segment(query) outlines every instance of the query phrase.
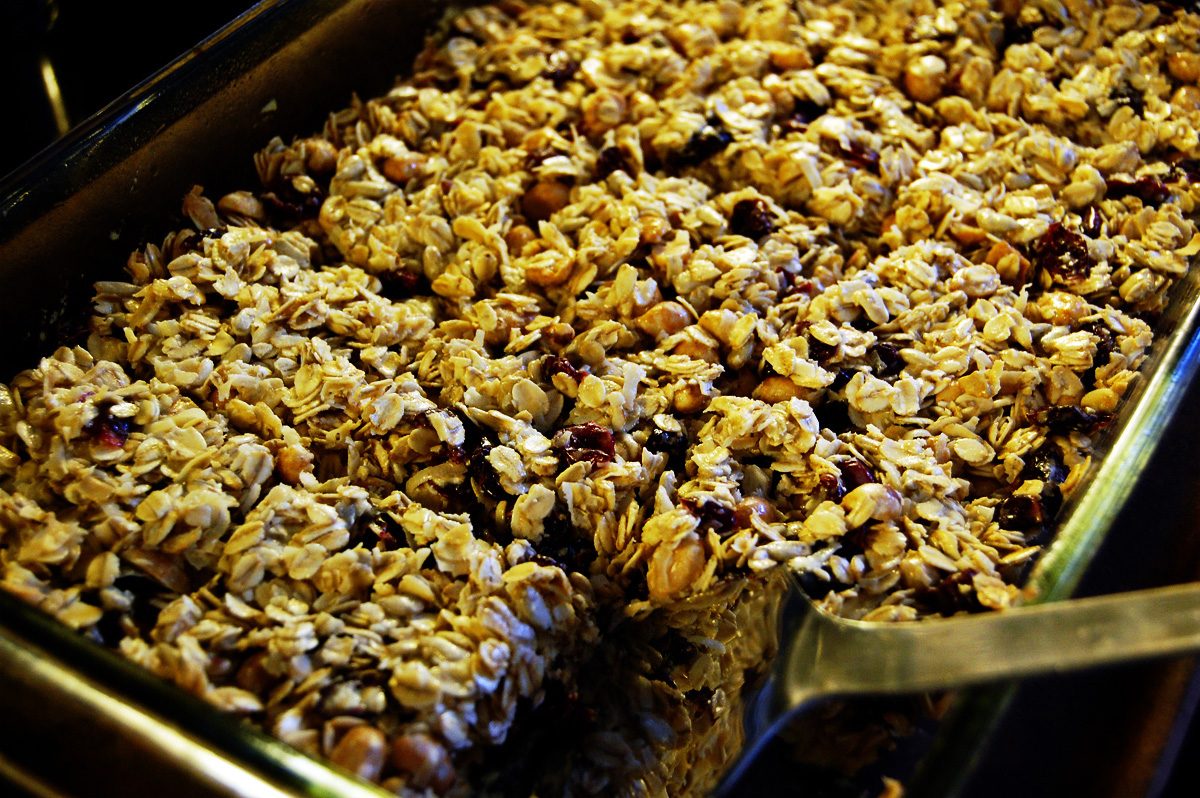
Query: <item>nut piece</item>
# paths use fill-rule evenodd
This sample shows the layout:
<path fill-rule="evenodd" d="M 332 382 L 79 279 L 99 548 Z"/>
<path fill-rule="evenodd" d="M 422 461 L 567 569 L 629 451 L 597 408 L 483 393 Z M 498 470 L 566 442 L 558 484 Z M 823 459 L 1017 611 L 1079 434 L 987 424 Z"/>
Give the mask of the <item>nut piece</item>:
<path fill-rule="evenodd" d="M 718 354 L 715 348 L 711 345 L 700 340 L 689 338 L 677 344 L 672 350 L 674 354 L 683 355 L 693 359 L 702 360 L 712 363 L 719 362 Z"/>
<path fill-rule="evenodd" d="M 670 301 L 664 301 L 656 304 L 635 320 L 635 324 L 646 334 L 659 338 L 672 335 L 684 329 L 691 321 L 690 315 L 685 307 L 678 302 Z"/>
<path fill-rule="evenodd" d="M 897 520 L 903 513 L 903 502 L 899 494 L 893 489 L 880 483 L 867 483 L 854 488 L 842 500 L 842 507 L 846 512 L 846 527 L 853 529 L 871 520 L 886 521 Z"/>
<path fill-rule="evenodd" d="M 659 546 L 651 557 L 647 574 L 647 584 L 651 598 L 662 600 L 669 599 L 681 595 L 697 582 L 703 572 L 706 559 L 703 545 L 697 535 L 693 532 L 683 538 L 674 546 Z"/>
<path fill-rule="evenodd" d="M 676 390 L 673 399 L 673 407 L 677 412 L 687 415 L 698 413 L 706 407 L 708 402 L 699 386 L 692 382 Z"/>
<path fill-rule="evenodd" d="M 352 728 L 344 735 L 330 753 L 329 758 L 336 765 L 368 781 L 374 782 L 378 780 L 384 764 L 386 743 L 383 733 L 372 726 L 360 725 Z"/>
<path fill-rule="evenodd" d="M 406 184 L 411 180 L 424 174 L 426 162 L 425 156 L 419 153 L 408 153 L 402 156 L 392 157 L 385 160 L 382 165 L 382 172 L 389 180 L 400 185 Z"/>
<path fill-rule="evenodd" d="M 306 164 L 309 172 L 315 175 L 322 176 L 332 174 L 337 166 L 338 150 L 331 142 L 320 138 L 312 138 L 305 141 Z"/>
<path fill-rule="evenodd" d="M 1167 58 L 1167 68 L 1172 77 L 1184 83 L 1195 83 L 1200 77 L 1200 54 L 1181 50 L 1170 53 Z"/>
<path fill-rule="evenodd" d="M 927 55 L 910 62 L 906 68 L 903 78 L 904 88 L 909 97 L 918 102 L 930 104 L 941 97 L 947 74 L 947 65 L 940 57 L 933 55 Z"/>
<path fill-rule="evenodd" d="M 775 375 L 764 379 L 754 391 L 753 397 L 772 404 L 788 401 L 801 395 L 799 387 L 791 379 Z"/>
<path fill-rule="evenodd" d="M 777 516 L 774 506 L 763 498 L 753 496 L 743 498 L 736 506 L 734 515 L 736 526 L 740 528 L 750 527 L 752 517 L 756 516 L 768 523 L 773 522 Z"/>
<path fill-rule="evenodd" d="M 217 208 L 223 213 L 240 216 L 260 221 L 265 218 L 264 208 L 260 200 L 253 193 L 246 191 L 237 191 L 226 195 L 218 201 Z"/>
<path fill-rule="evenodd" d="M 515 255 L 519 255 L 527 244 L 537 239 L 538 235 L 527 225 L 515 225 L 508 233 L 505 238 L 510 254 Z"/>
<path fill-rule="evenodd" d="M 277 456 L 275 471 L 282 480 L 290 484 L 295 485 L 299 483 L 301 474 L 309 468 L 314 460 L 311 452 L 299 445 L 291 445 L 280 450 Z"/>
<path fill-rule="evenodd" d="M 429 736 L 421 734 L 411 734 L 398 737 L 393 743 L 391 753 L 391 762 L 396 769 L 408 776 L 409 785 L 418 789 L 432 787 L 438 793 L 445 792 L 456 780 L 455 770 L 444 747 Z"/>
<path fill-rule="evenodd" d="M 557 181 L 543 181 L 534 184 L 525 194 L 522 199 L 522 212 L 528 220 L 534 222 L 547 220 L 555 213 L 567 205 L 569 201 L 570 189 L 567 185 Z"/>

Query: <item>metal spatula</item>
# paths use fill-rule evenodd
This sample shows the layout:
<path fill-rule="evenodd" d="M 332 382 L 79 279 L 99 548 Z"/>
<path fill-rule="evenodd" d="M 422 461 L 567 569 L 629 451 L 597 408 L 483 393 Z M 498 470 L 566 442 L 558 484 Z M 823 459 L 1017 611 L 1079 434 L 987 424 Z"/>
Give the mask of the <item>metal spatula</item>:
<path fill-rule="evenodd" d="M 829 616 L 796 589 L 787 609 L 781 647 L 773 669 L 759 693 L 747 704 L 744 722 L 747 738 L 740 758 L 723 780 L 717 795 L 725 797 L 766 743 L 799 710 L 823 698 L 916 693 L 962 687 L 972 684 L 1060 672 L 1200 651 L 1200 583 L 1014 608 L 996 613 L 904 623 L 857 622 Z"/>

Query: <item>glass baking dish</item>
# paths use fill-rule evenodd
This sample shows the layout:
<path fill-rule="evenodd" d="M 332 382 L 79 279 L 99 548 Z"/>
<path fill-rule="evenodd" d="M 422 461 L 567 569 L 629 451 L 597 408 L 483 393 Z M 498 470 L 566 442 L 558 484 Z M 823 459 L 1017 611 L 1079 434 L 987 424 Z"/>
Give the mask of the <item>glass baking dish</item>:
<path fill-rule="evenodd" d="M 382 92 L 407 69 L 446 4 L 404 0 L 265 0 L 107 108 L 0 183 L 0 311 L 5 339 L 0 371 L 6 379 L 72 336 L 72 320 L 83 315 L 95 280 L 110 278 L 132 249 L 172 228 L 181 197 L 197 182 L 211 195 L 256 184 L 251 154 L 276 134 L 288 139 L 320 128 L 326 110 L 343 106 L 352 93 L 368 97 Z M 7 715 L 0 741 L 0 775 L 67 794 L 161 795 L 167 789 L 186 795 L 386 795 L 233 720 L 112 654 L 90 644 L 7 594 L 0 594 L 0 692 Z M 1197 369 L 1198 279 L 1194 269 L 1181 282 L 1158 326 L 1160 348 L 1151 356 L 1105 444 L 1107 453 L 1059 516 L 1059 532 L 1026 581 L 1027 601 L 1057 600 L 1071 595 L 1102 541 L 1128 531 L 1115 524 L 1173 418 L 1187 408 L 1181 401 Z M 1012 694 L 1010 685 L 959 693 L 912 777 L 910 795 L 944 795 L 960 783 Z M 71 739 L 70 768 L 62 767 L 62 744 Z"/>

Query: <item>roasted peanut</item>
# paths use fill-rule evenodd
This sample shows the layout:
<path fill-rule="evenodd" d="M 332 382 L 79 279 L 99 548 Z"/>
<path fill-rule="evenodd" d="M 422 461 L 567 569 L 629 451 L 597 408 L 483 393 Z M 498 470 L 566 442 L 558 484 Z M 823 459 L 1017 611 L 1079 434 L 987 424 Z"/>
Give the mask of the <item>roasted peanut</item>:
<path fill-rule="evenodd" d="M 431 737 L 421 734 L 411 734 L 398 737 L 393 743 L 390 757 L 392 765 L 407 776 L 410 785 L 420 790 L 431 786 L 438 794 L 445 791 L 456 781 L 456 775 L 453 765 L 445 748 Z"/>
<path fill-rule="evenodd" d="M 276 463 L 275 470 L 280 479 L 290 484 L 295 485 L 299 483 L 301 474 L 309 468 L 313 461 L 313 454 L 301 446 L 291 445 L 280 450 L 276 457 Z"/>
<path fill-rule="evenodd" d="M 686 308 L 678 302 L 670 301 L 664 301 L 656 304 L 635 320 L 635 324 L 645 333 L 658 338 L 675 334 L 685 328 L 692 320 L 690 315 Z"/>
<path fill-rule="evenodd" d="M 312 174 L 322 176 L 332 174 L 337 167 L 338 153 L 337 148 L 324 139 L 313 138 L 304 140 L 305 165 Z"/>
<path fill-rule="evenodd" d="M 400 185 L 407 184 L 410 180 L 420 177 L 425 171 L 426 157 L 419 153 L 408 153 L 401 156 L 391 157 L 385 160 L 382 165 L 383 174 L 391 181 Z"/>
<path fill-rule="evenodd" d="M 522 199 L 522 212 L 527 219 L 533 222 L 549 220 L 552 215 L 566 206 L 569 202 L 570 188 L 561 182 L 552 180 L 535 183 L 525 194 Z"/>
<path fill-rule="evenodd" d="M 756 516 L 769 523 L 775 520 L 776 514 L 774 506 L 769 502 L 759 497 L 751 496 L 742 499 L 735 508 L 735 524 L 741 528 L 751 527 L 751 517 Z"/>
<path fill-rule="evenodd" d="M 690 358 L 715 363 L 719 362 L 718 352 L 713 346 L 701 340 L 688 338 L 676 344 L 673 350 L 673 354 L 684 355 Z"/>
<path fill-rule="evenodd" d="M 904 72 L 903 82 L 906 93 L 915 101 L 928 104 L 933 102 L 941 97 L 947 74 L 947 65 L 940 57 L 933 55 L 925 55 L 909 63 Z"/>
<path fill-rule="evenodd" d="M 763 380 L 753 392 L 753 397 L 772 404 L 787 401 L 801 395 L 800 388 L 790 378 L 774 375 Z"/>
<path fill-rule="evenodd" d="M 372 726 L 361 725 L 350 728 L 329 754 L 329 759 L 336 765 L 368 781 L 378 781 L 385 759 L 386 740 L 382 732 Z"/>
<path fill-rule="evenodd" d="M 685 414 L 692 414 L 700 412 L 707 406 L 708 401 L 699 386 L 692 382 L 676 390 L 673 399 L 673 406 L 676 411 Z"/>
<path fill-rule="evenodd" d="M 1179 50 L 1169 54 L 1167 58 L 1167 68 L 1172 77 L 1184 83 L 1196 83 L 1200 78 L 1200 54 Z"/>
<path fill-rule="evenodd" d="M 528 225 L 514 225 L 505 237 L 510 254 L 515 255 L 519 255 L 527 244 L 537 239 L 538 235 Z"/>

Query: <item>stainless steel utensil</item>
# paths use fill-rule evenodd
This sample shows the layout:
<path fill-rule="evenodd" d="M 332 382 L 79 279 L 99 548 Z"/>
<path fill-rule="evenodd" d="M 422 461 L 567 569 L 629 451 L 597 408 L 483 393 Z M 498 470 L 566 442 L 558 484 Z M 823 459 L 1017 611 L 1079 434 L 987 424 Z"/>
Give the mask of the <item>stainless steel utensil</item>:
<path fill-rule="evenodd" d="M 1069 671 L 1200 651 L 1200 587 L 1199 583 L 1015 608 L 989 614 L 901 623 L 856 622 L 831 616 L 796 589 L 785 611 L 782 650 L 761 690 L 747 705 L 744 720 L 746 740 L 740 760 L 727 774 L 718 794 L 727 795 L 765 743 L 800 711 L 818 701 L 828 698 L 930 692 L 986 682 Z"/>

